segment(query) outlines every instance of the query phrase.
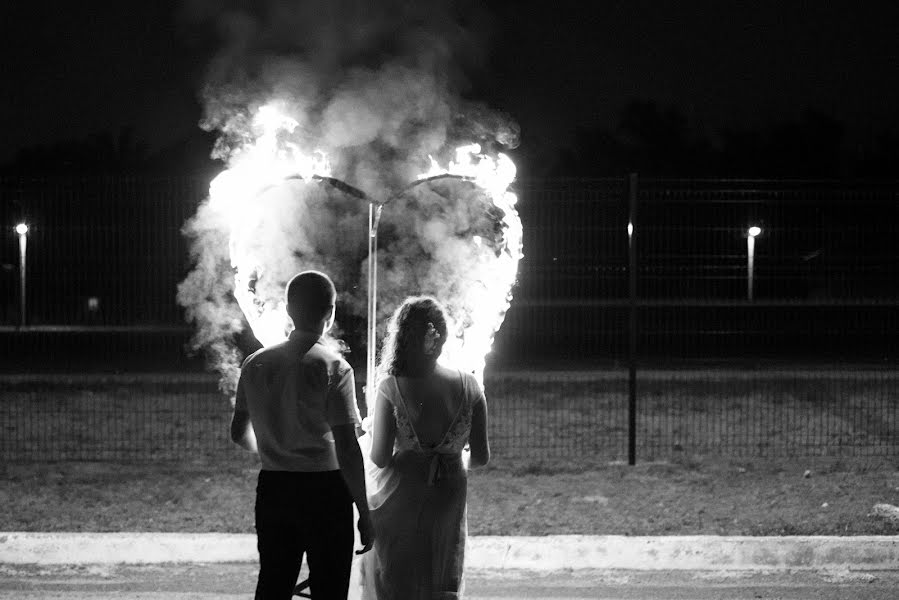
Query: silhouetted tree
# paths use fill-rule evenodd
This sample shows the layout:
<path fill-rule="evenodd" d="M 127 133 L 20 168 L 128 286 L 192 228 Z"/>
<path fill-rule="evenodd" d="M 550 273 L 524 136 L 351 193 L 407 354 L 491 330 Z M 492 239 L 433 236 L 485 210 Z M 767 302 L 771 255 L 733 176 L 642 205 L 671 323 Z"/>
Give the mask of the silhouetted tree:
<path fill-rule="evenodd" d="M 899 178 L 899 132 L 891 131 L 883 131 L 876 136 L 872 144 L 868 147 L 861 146 L 853 157 L 855 164 L 854 170 L 858 176 L 872 178 Z"/>
<path fill-rule="evenodd" d="M 209 156 L 215 141 L 215 134 L 198 129 L 152 153 L 145 142 L 136 138 L 132 129 L 123 127 L 116 136 L 109 132 L 96 133 L 85 138 L 35 146 L 21 150 L 12 161 L 0 167 L 0 172 L 9 174 L 56 175 L 72 174 L 77 175 L 158 174 L 173 175 L 198 175 L 210 178 L 222 170 L 222 164 Z"/>
<path fill-rule="evenodd" d="M 687 118 L 675 107 L 661 108 L 653 101 L 632 101 L 625 106 L 615 128 L 586 127 L 577 131 L 571 143 L 561 151 L 551 174 L 558 176 L 616 176 L 635 171 L 648 176 L 709 177 L 832 178 L 856 177 L 899 178 L 899 134 L 886 130 L 877 136 L 875 142 L 853 153 L 846 150 L 845 126 L 835 118 L 808 108 L 796 119 L 779 121 L 759 128 L 729 128 L 720 132 L 714 144 L 691 126 Z"/>
<path fill-rule="evenodd" d="M 136 172 L 141 170 L 145 165 L 148 154 L 146 144 L 135 137 L 132 128 L 124 127 L 115 135 L 110 132 L 100 132 L 79 140 L 71 140 L 26 148 L 18 152 L 15 159 L 4 167 L 3 171 L 21 174 L 63 174 L 67 173 L 112 174 Z"/>
<path fill-rule="evenodd" d="M 843 157 L 844 126 L 831 117 L 812 110 L 805 110 L 798 120 L 776 123 L 766 131 L 733 129 L 724 131 L 721 135 L 721 145 L 718 152 L 716 174 L 723 176 L 750 177 L 791 177 L 830 178 L 850 175 L 850 169 Z"/>
<path fill-rule="evenodd" d="M 224 169 L 223 162 L 212 159 L 211 152 L 218 134 L 198 129 L 173 142 L 149 156 L 146 162 L 146 171 L 156 174 L 177 175 L 196 175 L 210 180 Z"/>
<path fill-rule="evenodd" d="M 676 107 L 670 106 L 662 109 L 653 101 L 634 101 L 627 103 L 616 126 L 612 131 L 598 127 L 581 129 L 577 132 L 573 143 L 561 153 L 555 175 L 608 176 L 634 171 L 650 175 L 694 175 L 707 174 L 710 157 L 709 145 L 705 140 L 692 132 L 688 120 Z"/>

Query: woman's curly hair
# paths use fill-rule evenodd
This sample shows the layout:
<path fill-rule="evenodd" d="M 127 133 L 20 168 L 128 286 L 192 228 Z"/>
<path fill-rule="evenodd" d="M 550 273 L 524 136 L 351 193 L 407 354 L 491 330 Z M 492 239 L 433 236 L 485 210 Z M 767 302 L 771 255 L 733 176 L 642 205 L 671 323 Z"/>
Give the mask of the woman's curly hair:
<path fill-rule="evenodd" d="M 383 344 L 377 374 L 378 382 L 390 375 L 396 376 L 417 377 L 425 376 L 433 371 L 447 337 L 447 317 L 444 309 L 438 301 L 432 297 L 420 296 L 407 298 L 396 310 L 388 322 L 387 334 Z M 439 334 L 432 353 L 424 353 L 424 343 L 429 322 Z"/>

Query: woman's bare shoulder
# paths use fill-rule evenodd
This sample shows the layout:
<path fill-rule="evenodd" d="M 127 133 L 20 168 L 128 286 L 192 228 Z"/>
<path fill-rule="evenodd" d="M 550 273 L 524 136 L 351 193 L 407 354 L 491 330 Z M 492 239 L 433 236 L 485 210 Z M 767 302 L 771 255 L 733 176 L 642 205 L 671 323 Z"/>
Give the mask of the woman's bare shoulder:
<path fill-rule="evenodd" d="M 466 375 L 464 372 L 457 369 L 439 365 L 435 368 L 434 375 L 435 378 L 440 384 L 457 392 L 460 388 L 464 389 L 468 386 L 465 381 Z"/>
<path fill-rule="evenodd" d="M 436 364 L 434 371 L 434 375 L 438 378 L 442 380 L 452 381 L 458 379 L 459 375 L 459 370 L 454 369 L 440 364 Z"/>
<path fill-rule="evenodd" d="M 392 397 L 396 394 L 398 387 L 397 378 L 392 375 L 388 375 L 380 379 L 377 385 L 377 394 L 392 400 Z"/>

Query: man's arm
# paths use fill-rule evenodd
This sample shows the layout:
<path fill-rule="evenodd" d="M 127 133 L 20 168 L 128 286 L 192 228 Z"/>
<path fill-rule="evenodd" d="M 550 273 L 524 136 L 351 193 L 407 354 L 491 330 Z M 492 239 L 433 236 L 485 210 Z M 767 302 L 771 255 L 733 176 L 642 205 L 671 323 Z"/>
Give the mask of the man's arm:
<path fill-rule="evenodd" d="M 258 453 L 258 448 L 255 434 L 247 407 L 245 392 L 243 382 L 242 376 L 238 382 L 235 404 L 230 427 L 230 436 L 232 441 L 249 452 Z"/>
<path fill-rule="evenodd" d="M 250 420 L 249 413 L 241 410 L 235 409 L 232 418 L 230 430 L 232 441 L 249 452 L 258 453 L 256 437 Z"/>
<path fill-rule="evenodd" d="M 367 552 L 372 546 L 374 537 L 367 500 L 362 454 L 357 440 L 355 424 L 333 425 L 331 429 L 334 437 L 335 451 L 342 475 L 360 515 L 359 524 L 360 538 L 364 548 L 356 554 Z"/>

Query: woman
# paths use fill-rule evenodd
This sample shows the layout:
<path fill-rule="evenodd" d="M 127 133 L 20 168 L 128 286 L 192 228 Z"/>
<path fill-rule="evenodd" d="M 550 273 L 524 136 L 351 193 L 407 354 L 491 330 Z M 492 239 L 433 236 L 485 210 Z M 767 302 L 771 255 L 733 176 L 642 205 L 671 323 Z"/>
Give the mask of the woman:
<path fill-rule="evenodd" d="M 484 466 L 489 460 L 486 400 L 474 375 L 436 364 L 447 336 L 447 320 L 443 309 L 434 298 L 416 297 L 405 300 L 390 319 L 379 367 L 379 382 L 372 423 L 368 491 L 376 542 L 373 549 L 361 558 L 361 575 L 364 598 L 397 600 L 461 598 L 464 554 L 467 530 L 466 511 L 467 477 L 462 450 L 470 445 L 470 467 Z"/>

